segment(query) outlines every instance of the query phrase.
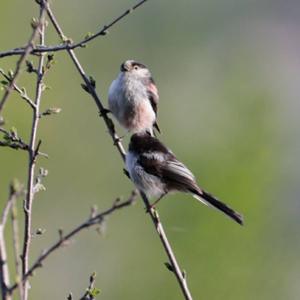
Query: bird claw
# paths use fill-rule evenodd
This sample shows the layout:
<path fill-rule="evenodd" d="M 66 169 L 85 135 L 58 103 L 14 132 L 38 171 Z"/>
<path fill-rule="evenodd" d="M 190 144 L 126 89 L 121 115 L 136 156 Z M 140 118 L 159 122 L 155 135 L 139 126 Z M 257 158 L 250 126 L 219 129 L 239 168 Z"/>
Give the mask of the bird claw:
<path fill-rule="evenodd" d="M 150 213 L 152 210 L 156 210 L 155 204 L 157 203 L 152 203 L 154 204 L 150 204 L 146 209 L 145 207 L 146 213 Z"/>
<path fill-rule="evenodd" d="M 122 136 L 115 138 L 114 143 L 115 147 L 118 143 L 122 142 L 122 141 L 125 136 L 124 134 L 123 136 Z"/>

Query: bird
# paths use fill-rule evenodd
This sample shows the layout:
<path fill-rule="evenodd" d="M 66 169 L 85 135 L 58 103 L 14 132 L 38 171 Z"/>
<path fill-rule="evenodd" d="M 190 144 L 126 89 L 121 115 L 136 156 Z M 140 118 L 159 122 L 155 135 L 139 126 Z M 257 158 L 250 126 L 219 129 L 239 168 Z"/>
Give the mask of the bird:
<path fill-rule="evenodd" d="M 120 72 L 115 80 L 110 85 L 108 93 L 108 98 L 109 110 L 119 122 L 121 126 L 131 133 L 135 133 L 143 131 L 147 131 L 152 135 L 154 135 L 153 127 L 160 133 L 160 129 L 157 123 L 157 117 L 159 98 L 158 90 L 149 69 L 143 64 L 132 60 L 126 60 L 120 67 Z"/>
<path fill-rule="evenodd" d="M 142 192 L 149 198 L 156 197 L 157 199 L 150 207 L 154 207 L 164 196 L 171 192 L 179 192 L 190 193 L 199 201 L 220 211 L 241 225 L 243 225 L 243 216 L 199 187 L 194 176 L 190 170 L 180 161 L 176 157 L 166 146 L 155 137 L 151 136 L 148 132 L 140 132 L 132 135 L 130 141 L 125 161 L 127 170 L 130 178 L 138 189 Z"/>

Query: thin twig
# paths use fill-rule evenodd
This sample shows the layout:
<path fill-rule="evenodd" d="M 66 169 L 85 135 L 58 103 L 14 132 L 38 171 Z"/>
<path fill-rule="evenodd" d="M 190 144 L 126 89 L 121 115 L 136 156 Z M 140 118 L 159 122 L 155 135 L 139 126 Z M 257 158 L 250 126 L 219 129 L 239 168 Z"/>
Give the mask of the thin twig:
<path fill-rule="evenodd" d="M 35 104 L 34 103 L 26 93 L 25 91 L 20 88 L 15 84 L 13 84 L 13 89 L 19 93 L 22 99 L 24 99 L 33 109 L 35 106 Z M 2 75 L 8 82 L 9 83 L 11 82 L 11 78 L 7 75 L 6 75 L 2 69 L 0 69 L 0 74 L 2 74 Z"/>
<path fill-rule="evenodd" d="M 142 198 L 149 213 L 152 221 L 154 225 L 162 243 L 168 257 L 173 273 L 176 277 L 182 292 L 186 300 L 192 300 L 191 294 L 188 288 L 186 280 L 179 266 L 174 253 L 170 245 L 161 222 L 160 222 L 158 214 L 156 210 L 150 208 L 150 203 L 147 197 L 142 193 L 141 194 Z M 84 71 L 72 48 L 67 50 L 73 62 L 85 83 L 86 84 L 85 89 L 93 98 L 99 110 L 100 114 L 103 118 L 107 128 L 113 140 L 114 146 L 115 144 L 124 162 L 126 153 L 122 144 L 120 140 L 115 131 L 114 125 L 111 119 L 107 116 L 107 112 L 104 107 L 95 89 L 95 84 L 93 84 Z M 47 3 L 47 12 L 50 19 L 57 32 L 61 39 L 64 39 L 65 36 L 56 19 L 51 9 Z"/>
<path fill-rule="evenodd" d="M 63 235 L 62 231 L 60 233 L 59 240 L 47 249 L 41 252 L 42 253 L 28 270 L 22 277 L 22 282 L 25 282 L 33 273 L 37 268 L 41 267 L 44 262 L 51 254 L 57 250 L 62 246 L 67 244 L 73 237 L 84 229 L 100 224 L 104 221 L 106 216 L 110 215 L 116 211 L 128 206 L 132 205 L 135 201 L 137 196 L 137 192 L 133 191 L 130 196 L 126 201 L 121 202 L 116 200 L 111 207 L 105 211 L 99 213 L 95 215 L 93 214 L 86 220 L 81 224 L 77 226 L 67 234 Z M 18 287 L 17 282 L 9 289 L 10 293 L 11 293 Z"/>
<path fill-rule="evenodd" d="M 97 294 L 99 294 L 100 290 L 96 288 L 95 287 L 95 283 L 96 273 L 94 273 L 90 276 L 89 281 L 89 285 L 82 297 L 78 300 L 94 300 Z"/>
<path fill-rule="evenodd" d="M 9 275 L 9 271 L 7 259 L 7 254 L 5 241 L 4 232 L 4 228 L 2 224 L 0 226 L 0 282 L 2 299 L 5 300 L 10 300 L 11 298 L 8 287 L 9 287 L 10 282 Z"/>
<path fill-rule="evenodd" d="M 115 145 L 124 161 L 126 153 L 120 139 L 115 131 L 114 125 L 111 119 L 107 116 L 107 111 L 103 105 L 95 89 L 95 86 L 91 82 L 90 78 L 86 74 L 84 70 L 78 60 L 73 50 L 71 49 L 67 49 L 67 53 L 68 52 L 73 62 L 85 83 L 89 92 L 92 96 L 99 110 L 99 113 L 103 118 Z M 50 19 L 58 34 L 62 40 L 65 39 L 65 36 L 57 21 L 48 4 L 47 5 L 47 12 Z"/>
<path fill-rule="evenodd" d="M 27 192 L 24 207 L 25 220 L 24 233 L 24 238 L 22 254 L 22 272 L 23 276 L 28 272 L 29 260 L 29 253 L 31 241 L 31 234 L 32 212 L 32 204 L 34 196 L 34 180 L 37 151 L 36 141 L 38 124 L 39 122 L 41 97 L 43 88 L 43 72 L 44 60 L 45 54 L 40 54 L 38 68 L 36 73 L 37 77 L 35 103 L 33 110 L 33 115 L 29 148 L 28 178 L 27 185 Z M 40 21 L 39 40 L 41 45 L 44 45 L 45 19 L 45 5 L 44 0 L 40 0 Z M 26 300 L 28 299 L 28 292 L 29 286 L 25 279 L 23 283 L 24 296 L 23 299 Z"/>
<path fill-rule="evenodd" d="M 0 221 L 0 282 L 2 298 L 4 300 L 9 300 L 11 299 L 8 288 L 10 283 L 9 278 L 9 271 L 7 261 L 7 255 L 5 239 L 4 235 L 4 231 L 8 216 L 10 210 L 11 210 L 13 203 L 18 196 L 20 196 L 21 192 L 21 191 L 15 189 L 14 185 L 10 184 L 9 192 L 9 196 L 6 204 L 3 210 Z"/>
<path fill-rule="evenodd" d="M 146 207 L 147 212 L 148 211 L 155 226 L 156 230 L 163 245 L 166 253 L 169 259 L 170 265 L 170 266 L 169 270 L 173 272 L 175 275 L 179 285 L 186 300 L 192 300 L 192 296 L 187 285 L 187 282 L 184 273 L 180 268 L 176 258 L 173 250 L 172 249 L 167 237 L 162 224 L 160 220 L 159 215 L 156 209 L 151 206 L 149 201 L 145 194 L 141 192 L 141 196 L 143 200 Z"/>
<path fill-rule="evenodd" d="M 11 132 L 8 131 L 1 127 L 0 128 L 0 132 L 4 133 L 4 134 L 9 141 L 10 142 L 6 141 L 4 142 L 0 141 L 0 146 L 4 147 L 8 147 L 16 150 L 21 149 L 21 150 L 30 151 L 30 146 L 24 142 L 22 138 L 18 136 L 17 136 Z M 38 151 L 37 150 L 36 154 L 44 157 L 48 158 L 48 154 Z"/>
<path fill-rule="evenodd" d="M 83 47 L 89 42 L 100 36 L 104 36 L 108 33 L 108 29 L 110 28 L 120 21 L 126 16 L 131 13 L 136 9 L 149 0 L 143 0 L 141 1 L 140 1 L 135 5 L 131 8 L 126 10 L 126 11 L 116 18 L 110 23 L 107 25 L 103 26 L 103 28 L 96 33 L 91 35 L 80 41 L 76 43 L 70 43 L 66 40 L 63 44 L 59 45 L 51 46 L 47 47 L 43 46 L 40 45 L 33 48 L 30 52 L 30 54 L 34 54 L 48 52 L 54 52 L 58 51 L 74 49 L 79 47 Z M 17 55 L 21 55 L 23 54 L 25 50 L 23 47 L 19 47 L 8 51 L 2 52 L 0 52 L 0 58 L 8 56 Z"/>
<path fill-rule="evenodd" d="M 13 202 L 16 198 L 21 196 L 23 192 L 23 189 L 14 185 L 14 183 L 11 183 L 9 187 L 9 196 L 6 204 L 2 212 L 2 214 L 0 220 L 0 226 L 3 226 L 3 228 L 5 227 L 9 213 L 12 207 L 12 204 Z"/>
<path fill-rule="evenodd" d="M 17 215 L 17 211 L 16 198 L 12 201 L 11 215 L 12 229 L 13 242 L 14 258 L 15 263 L 16 281 L 18 285 L 18 290 L 20 295 L 20 299 L 23 299 L 23 286 L 21 281 L 22 275 L 22 270 L 20 262 L 20 251 L 19 232 L 19 228 Z"/>
<path fill-rule="evenodd" d="M 9 85 L 8 85 L 0 103 L 0 114 L 6 102 L 16 83 L 18 77 L 21 71 L 21 67 L 22 65 L 25 61 L 27 57 L 30 53 L 34 46 L 33 45 L 35 39 L 37 35 L 41 28 L 42 27 L 44 26 L 43 21 L 42 15 L 41 14 L 39 20 L 37 24 L 35 24 L 35 27 L 28 42 L 26 47 L 25 47 L 24 51 L 21 56 L 16 65 L 16 67 L 12 77 Z"/>

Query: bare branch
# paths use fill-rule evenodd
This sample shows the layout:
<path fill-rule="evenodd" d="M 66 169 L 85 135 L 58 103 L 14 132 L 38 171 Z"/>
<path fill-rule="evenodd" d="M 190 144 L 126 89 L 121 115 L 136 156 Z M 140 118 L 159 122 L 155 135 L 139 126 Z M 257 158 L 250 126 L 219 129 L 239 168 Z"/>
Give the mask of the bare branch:
<path fill-rule="evenodd" d="M 1 127 L 0 128 L 0 132 L 4 133 L 6 141 L 5 142 L 1 141 L 0 142 L 0 146 L 4 147 L 8 147 L 16 150 L 21 149 L 21 150 L 30 151 L 30 146 L 24 142 L 22 138 L 15 134 L 15 132 L 10 131 L 10 132 Z M 48 155 L 45 153 L 38 151 L 36 151 L 36 155 L 39 155 L 48 158 Z"/>
<path fill-rule="evenodd" d="M 73 237 L 84 229 L 101 224 L 102 224 L 106 217 L 119 210 L 125 207 L 132 205 L 135 201 L 137 197 L 137 192 L 134 190 L 126 201 L 121 202 L 116 200 L 111 207 L 105 211 L 102 212 L 95 215 L 93 214 L 86 220 L 81 224 L 77 226 L 67 234 L 63 234 L 62 229 L 60 232 L 58 241 L 51 246 L 47 249 L 41 252 L 42 253 L 28 270 L 23 276 L 22 282 L 25 282 L 33 273 L 37 268 L 41 267 L 46 259 L 54 252 L 60 248 L 68 243 Z M 9 289 L 11 294 L 18 286 L 17 282 Z"/>
<path fill-rule="evenodd" d="M 9 85 L 8 85 L 6 90 L 1 101 L 0 102 L 0 114 L 5 104 L 16 83 L 18 77 L 20 73 L 22 64 L 23 64 L 33 48 L 33 43 L 37 35 L 40 30 L 44 25 L 44 9 L 43 12 L 40 16 L 38 23 L 35 26 L 31 36 L 21 56 L 16 65 L 16 67 L 12 77 Z"/>
<path fill-rule="evenodd" d="M 131 8 L 126 10 L 126 11 L 116 18 L 110 23 L 107 25 L 103 26 L 103 28 L 96 33 L 91 35 L 80 41 L 76 43 L 69 43 L 66 38 L 65 40 L 64 38 L 64 43 L 60 45 L 52 46 L 44 47 L 46 46 L 37 46 L 32 49 L 31 48 L 30 54 L 35 54 L 47 52 L 53 52 L 65 50 L 69 50 L 74 49 L 79 47 L 83 47 L 89 42 L 100 36 L 104 36 L 108 33 L 108 29 L 114 26 L 114 25 L 120 21 L 129 14 L 131 13 L 143 4 L 149 0 L 143 0 L 141 1 L 140 1 L 135 5 Z M 3 52 L 0 52 L 0 58 L 8 56 L 17 55 L 21 55 L 25 52 L 25 48 L 21 47 L 7 51 Z"/>
<path fill-rule="evenodd" d="M 9 293 L 8 287 L 10 283 L 9 275 L 9 271 L 7 259 L 7 254 L 5 241 L 4 232 L 4 228 L 2 224 L 0 226 L 0 282 L 2 299 L 5 300 L 11 300 L 11 297 Z"/>
<path fill-rule="evenodd" d="M 20 197 L 23 193 L 23 187 L 17 182 L 11 182 L 9 188 L 9 196 L 6 204 L 2 212 L 2 214 L 0 220 L 0 226 L 3 226 L 3 228 L 5 227 L 10 210 L 11 210 L 13 201 L 18 197 Z"/>
<path fill-rule="evenodd" d="M 33 109 L 35 108 L 35 104 L 34 103 L 27 94 L 25 90 L 23 90 L 20 88 L 15 84 L 13 84 L 13 89 L 19 93 L 22 99 L 24 99 Z M 6 75 L 2 69 L 0 69 L 0 72 L 2 75 L 7 81 L 9 83 L 11 82 L 11 78 L 7 75 Z"/>
<path fill-rule="evenodd" d="M 31 241 L 31 234 L 32 212 L 32 204 L 34 197 L 34 179 L 36 160 L 38 150 L 40 143 L 39 141 L 37 147 L 36 143 L 37 135 L 37 130 L 40 118 L 40 105 L 43 88 L 43 78 L 44 74 L 43 70 L 45 54 L 41 54 L 39 58 L 39 62 L 37 72 L 36 70 L 37 80 L 36 86 L 35 105 L 33 111 L 33 115 L 30 140 L 28 154 L 29 152 L 28 175 L 27 188 L 27 192 L 24 207 L 25 221 L 24 232 L 24 236 L 22 256 L 22 272 L 23 276 L 28 272 L 29 258 L 29 253 Z M 45 5 L 44 0 L 40 0 L 40 14 L 39 21 L 40 25 L 39 34 L 39 41 L 41 45 L 44 45 L 45 19 Z M 29 287 L 26 279 L 23 283 L 23 299 L 26 300 L 28 299 L 28 289 Z"/>
<path fill-rule="evenodd" d="M 169 259 L 169 262 L 172 267 L 173 273 L 176 277 L 182 292 L 186 300 L 192 300 L 192 297 L 187 285 L 186 279 L 185 279 L 176 259 L 175 255 L 170 245 L 161 222 L 160 222 L 158 212 L 152 208 L 151 209 L 150 203 L 146 196 L 142 192 L 141 194 L 142 198 L 145 204 L 146 208 L 149 212 L 152 221 L 154 225 L 162 243 L 166 253 Z M 107 128 L 112 138 L 114 144 L 117 148 L 123 160 L 125 160 L 125 151 L 120 139 L 117 135 L 115 131 L 114 125 L 112 121 L 107 115 L 107 111 L 104 107 L 95 89 L 94 81 L 89 78 L 84 71 L 72 48 L 67 50 L 76 68 L 80 74 L 85 84 L 84 89 L 93 97 L 94 101 L 97 106 L 99 110 L 100 114 L 103 118 Z M 65 36 L 56 19 L 51 9 L 47 3 L 47 12 L 49 17 L 59 36 L 60 36 L 63 40 Z"/>
<path fill-rule="evenodd" d="M 9 271 L 7 261 L 7 255 L 5 239 L 4 235 L 4 231 L 8 216 L 10 209 L 11 211 L 12 205 L 13 203 L 18 196 L 22 193 L 22 189 L 16 188 L 14 184 L 12 183 L 10 184 L 9 195 L 8 200 L 3 210 L 0 221 L 0 282 L 2 298 L 4 300 L 10 300 L 11 298 L 8 287 L 10 283 L 9 278 Z"/>
<path fill-rule="evenodd" d="M 16 199 L 13 199 L 12 202 L 11 215 L 12 229 L 13 243 L 14 257 L 15 265 L 16 279 L 18 286 L 18 290 L 20 295 L 20 299 L 23 299 L 23 286 L 21 281 L 22 275 L 22 270 L 20 262 L 20 245 L 19 232 L 18 223 L 17 212 Z"/>
<path fill-rule="evenodd" d="M 168 265 L 170 266 L 169 270 L 173 272 L 175 274 L 176 278 L 186 300 L 192 300 L 192 296 L 187 285 L 187 282 L 183 272 L 180 268 L 174 253 L 170 245 L 162 224 L 159 217 L 157 210 L 151 206 L 149 201 L 145 194 L 141 192 L 142 193 L 140 193 L 146 207 L 147 212 L 148 211 L 155 226 L 156 230 L 163 245 L 170 262 Z"/>
<path fill-rule="evenodd" d="M 111 119 L 107 116 L 107 111 L 104 107 L 95 89 L 95 85 L 93 84 L 93 80 L 88 76 L 86 74 L 84 70 L 78 60 L 73 50 L 71 49 L 67 49 L 67 53 L 68 52 L 73 62 L 81 76 L 89 93 L 91 94 L 99 110 L 99 113 L 103 118 L 114 143 L 123 159 L 125 159 L 125 151 L 123 145 L 122 145 L 118 136 L 115 131 L 114 125 Z M 48 4 L 47 5 L 47 12 L 50 19 L 57 32 L 61 39 L 66 38 Z"/>

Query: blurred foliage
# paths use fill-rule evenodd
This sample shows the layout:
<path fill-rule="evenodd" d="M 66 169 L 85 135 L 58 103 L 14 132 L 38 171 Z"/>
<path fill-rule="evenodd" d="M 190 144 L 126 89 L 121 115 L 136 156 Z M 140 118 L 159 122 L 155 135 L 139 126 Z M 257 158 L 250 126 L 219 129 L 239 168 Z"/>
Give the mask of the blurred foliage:
<path fill-rule="evenodd" d="M 299 262 L 297 258 L 300 248 L 299 229 L 299 149 L 300 42 L 299 1 L 216 0 L 156 1 L 149 2 L 110 30 L 110 34 L 92 41 L 87 48 L 76 50 L 84 67 L 97 82 L 97 89 L 105 104 L 109 84 L 118 73 L 120 62 L 132 58 L 149 65 L 160 91 L 159 123 L 162 130 L 161 138 L 193 171 L 203 187 L 245 215 L 245 226 L 241 228 L 219 213 L 199 204 L 188 195 L 170 195 L 159 204 L 161 216 L 180 263 L 186 271 L 190 287 L 195 299 L 299 299 Z M 40 150 L 49 153 L 50 159 L 40 158 L 38 165 L 49 170 L 49 175 L 42 181 L 47 190 L 36 195 L 33 212 L 33 231 L 42 228 L 44 234 L 33 237 L 31 261 L 48 245 L 56 239 L 58 227 L 67 230 L 84 219 L 89 213 L 90 207 L 96 203 L 100 210 L 108 207 L 117 196 L 128 196 L 133 186 L 122 173 L 123 166 L 91 99 L 80 87 L 81 81 L 66 53 L 56 53 L 54 63 L 46 78 L 46 84 L 52 88 L 44 92 L 42 111 L 52 108 L 61 108 L 61 113 L 41 120 L 38 136 L 44 141 Z M 97 270 L 97 286 L 102 290 L 99 299 L 182 299 L 177 283 L 164 265 L 166 258 L 156 235 L 140 201 L 136 206 L 121 211 L 110 218 L 104 237 L 91 230 L 81 234 L 72 245 L 54 254 L 32 280 L 31 299 L 65 299 L 70 291 L 79 296 L 85 288 L 87 275 Z M 53 1 L 53 9 L 66 35 L 76 41 L 106 24 L 123 11 L 133 5 L 134 1 L 65 0 Z M 33 0 L 24 5 L 21 0 L 0 3 L 1 51 L 24 45 L 30 34 L 30 20 L 39 13 Z M 6 201 L 10 179 L 17 178 L 23 183 L 26 179 L 27 155 L 22 152 L 0 147 L 0 207 Z M 17 94 L 13 94 L 5 110 L 6 128 L 16 127 L 19 135 L 28 142 L 30 125 L 30 110 Z M 18 84 L 25 87 L 28 95 L 34 95 L 33 74 L 24 73 Z M 0 69 L 13 70 L 17 57 L 0 59 Z M 56 45 L 59 41 L 50 25 L 46 37 L 47 44 Z M 117 126 L 120 136 L 125 132 Z M 123 140 L 128 143 L 129 134 Z"/>

